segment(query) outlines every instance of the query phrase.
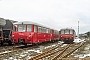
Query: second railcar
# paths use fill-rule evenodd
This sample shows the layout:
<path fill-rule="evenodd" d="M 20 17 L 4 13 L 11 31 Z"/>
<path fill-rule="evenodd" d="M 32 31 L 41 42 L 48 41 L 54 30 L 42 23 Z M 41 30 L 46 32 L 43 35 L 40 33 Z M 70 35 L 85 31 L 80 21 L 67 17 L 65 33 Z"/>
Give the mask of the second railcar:
<path fill-rule="evenodd" d="M 75 35 L 75 31 L 76 30 L 67 28 L 65 29 L 61 29 L 59 32 L 60 36 L 60 40 L 65 42 L 66 43 L 70 43 L 74 41 L 75 37 L 76 33 Z"/>

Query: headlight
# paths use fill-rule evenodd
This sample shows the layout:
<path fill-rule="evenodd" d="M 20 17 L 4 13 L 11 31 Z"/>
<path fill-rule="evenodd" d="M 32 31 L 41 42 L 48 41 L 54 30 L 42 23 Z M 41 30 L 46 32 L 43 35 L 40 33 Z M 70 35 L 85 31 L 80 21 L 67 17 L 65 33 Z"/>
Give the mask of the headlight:
<path fill-rule="evenodd" d="M 28 36 L 31 37 L 31 35 Z"/>
<path fill-rule="evenodd" d="M 14 37 L 14 35 L 11 36 Z"/>

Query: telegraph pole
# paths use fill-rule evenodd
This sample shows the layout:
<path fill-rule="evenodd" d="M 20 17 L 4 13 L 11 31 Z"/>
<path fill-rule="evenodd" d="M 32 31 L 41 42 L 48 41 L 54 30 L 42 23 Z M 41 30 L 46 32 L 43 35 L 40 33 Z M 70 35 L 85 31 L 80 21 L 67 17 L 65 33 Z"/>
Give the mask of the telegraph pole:
<path fill-rule="evenodd" d="M 79 20 L 78 22 L 78 38 L 79 36 Z"/>

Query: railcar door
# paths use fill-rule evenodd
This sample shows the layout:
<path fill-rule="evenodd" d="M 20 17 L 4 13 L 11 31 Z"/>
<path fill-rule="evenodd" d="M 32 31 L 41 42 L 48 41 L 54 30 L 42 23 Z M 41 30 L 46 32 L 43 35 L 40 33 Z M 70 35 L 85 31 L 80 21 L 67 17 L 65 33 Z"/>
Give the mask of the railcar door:
<path fill-rule="evenodd" d="M 32 32 L 34 32 L 33 39 L 33 43 L 37 43 L 38 42 L 37 33 L 37 28 L 39 28 L 35 25 L 32 27 L 34 27 L 34 31 Z"/>
<path fill-rule="evenodd" d="M 46 40 L 49 41 L 50 41 L 51 38 L 49 37 L 51 37 L 50 33 L 50 29 L 48 27 L 46 30 Z"/>
<path fill-rule="evenodd" d="M 40 26 L 38 26 L 38 33 L 37 38 L 38 36 L 38 42 L 43 42 L 43 38 L 44 34 L 42 32 L 42 27 Z"/>

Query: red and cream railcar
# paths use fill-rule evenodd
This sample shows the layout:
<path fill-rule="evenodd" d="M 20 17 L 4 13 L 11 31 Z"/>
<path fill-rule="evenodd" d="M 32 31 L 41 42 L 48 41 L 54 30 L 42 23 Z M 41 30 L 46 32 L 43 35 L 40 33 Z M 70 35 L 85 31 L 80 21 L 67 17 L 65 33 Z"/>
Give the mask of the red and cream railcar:
<path fill-rule="evenodd" d="M 65 42 L 66 43 L 73 42 L 76 34 L 75 35 L 75 30 L 73 29 L 68 29 L 70 28 L 66 29 L 68 28 L 64 29 L 61 29 L 59 32 L 60 36 L 60 40 Z"/>
<path fill-rule="evenodd" d="M 39 43 L 47 41 L 56 40 L 59 38 L 59 32 L 55 30 L 49 28 L 36 23 L 28 21 L 25 21 L 21 22 L 14 23 L 14 24 L 17 28 L 15 32 L 13 30 L 12 35 L 12 39 L 13 43 L 22 43 L 26 45 L 27 44 Z M 58 32 L 56 33 L 53 32 Z"/>
<path fill-rule="evenodd" d="M 59 31 L 52 29 L 51 30 L 51 40 L 59 40 Z"/>

